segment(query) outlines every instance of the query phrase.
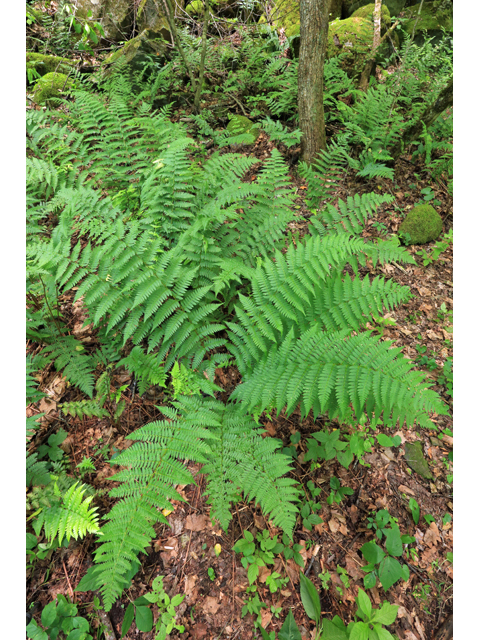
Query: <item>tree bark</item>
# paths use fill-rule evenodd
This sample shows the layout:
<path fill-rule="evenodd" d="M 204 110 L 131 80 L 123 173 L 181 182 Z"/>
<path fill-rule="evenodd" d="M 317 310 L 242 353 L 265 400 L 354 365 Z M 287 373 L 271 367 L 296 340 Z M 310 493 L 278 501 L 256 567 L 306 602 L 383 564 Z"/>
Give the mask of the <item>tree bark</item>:
<path fill-rule="evenodd" d="M 391 157 L 395 159 L 399 157 L 406 145 L 419 137 L 423 130 L 423 124 L 427 127 L 431 125 L 439 115 L 449 107 L 453 106 L 453 77 L 440 93 L 434 103 L 427 107 L 414 122 L 407 126 L 399 140 L 390 152 Z"/>
<path fill-rule="evenodd" d="M 328 31 L 328 23 L 330 0 L 300 0 L 300 45 L 298 75 L 298 102 L 299 122 L 302 135 L 301 148 L 302 158 L 306 163 L 311 164 L 322 150 L 326 150 L 326 141 L 323 99 L 323 73 Z"/>

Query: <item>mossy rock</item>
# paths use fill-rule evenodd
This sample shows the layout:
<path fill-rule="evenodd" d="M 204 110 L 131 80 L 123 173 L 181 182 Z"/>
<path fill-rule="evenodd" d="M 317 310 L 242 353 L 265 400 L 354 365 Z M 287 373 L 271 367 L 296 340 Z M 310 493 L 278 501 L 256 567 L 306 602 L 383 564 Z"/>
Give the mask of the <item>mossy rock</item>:
<path fill-rule="evenodd" d="M 443 37 L 442 26 L 448 33 L 453 33 L 453 4 L 448 11 L 439 12 L 433 2 L 424 2 L 421 13 L 418 19 L 418 11 L 420 7 L 420 3 L 407 8 L 404 14 L 409 20 L 403 24 L 403 28 L 408 35 L 412 36 L 415 28 L 415 34 L 414 42 L 420 46 L 425 40 L 425 33 L 428 38 L 433 38 L 434 44 L 440 41 Z"/>
<path fill-rule="evenodd" d="M 196 16 L 202 16 L 204 12 L 204 6 L 202 0 L 193 0 L 192 2 L 188 4 L 185 8 L 185 12 L 191 17 Z"/>
<path fill-rule="evenodd" d="M 232 135 L 239 135 L 247 133 L 251 134 L 254 138 L 255 142 L 260 134 L 260 128 L 257 124 L 253 123 L 250 119 L 244 116 L 237 115 L 233 115 L 230 120 L 226 128 L 228 132 Z"/>
<path fill-rule="evenodd" d="M 76 66 L 76 61 L 66 58 L 59 57 L 51 55 L 47 55 L 26 51 L 26 68 L 35 69 L 40 76 L 44 76 L 48 73 L 54 72 L 68 74 L 70 70 Z"/>
<path fill-rule="evenodd" d="M 327 44 L 326 57 L 328 59 L 344 54 L 340 60 L 340 65 L 345 72 L 351 77 L 356 79 L 360 77 L 371 49 L 373 41 L 373 23 L 370 18 L 352 17 L 345 20 L 335 20 L 329 24 L 328 40 Z M 380 59 L 389 53 L 389 47 L 388 43 L 384 43 L 376 55 Z"/>
<path fill-rule="evenodd" d="M 370 4 L 371 0 L 343 0 L 344 12 L 345 17 L 350 17 L 360 8 L 366 5 Z M 406 4 L 406 0 L 384 0 L 381 6 L 389 9 L 390 16 L 398 16 Z"/>
<path fill-rule="evenodd" d="M 35 85 L 33 91 L 33 99 L 35 103 L 40 105 L 45 103 L 50 106 L 56 106 L 59 102 L 59 98 L 62 98 L 68 95 L 70 89 L 74 88 L 74 82 L 68 78 L 68 76 L 62 73 L 57 73 L 51 72 L 42 77 Z"/>
<path fill-rule="evenodd" d="M 151 32 L 146 28 L 142 33 L 130 40 L 122 47 L 109 55 L 104 61 L 102 67 L 102 75 L 105 77 L 111 73 L 112 65 L 116 62 L 123 58 L 126 64 L 130 64 L 134 70 L 141 70 L 143 62 L 147 61 L 147 57 L 153 54 L 162 55 L 166 52 L 166 44 L 161 38 L 150 38 Z"/>
<path fill-rule="evenodd" d="M 408 234 L 407 239 L 403 244 L 412 245 L 420 245 L 437 239 L 441 235 L 443 224 L 442 219 L 432 206 L 427 204 L 422 204 L 415 207 L 408 213 L 406 217 L 400 225 L 398 230 L 400 234 L 404 235 Z"/>
<path fill-rule="evenodd" d="M 296 35 L 299 28 L 300 20 L 300 10 L 298 0 L 277 0 L 270 13 L 270 23 L 273 28 L 277 30 L 283 28 L 287 37 L 291 37 L 292 35 Z M 266 24 L 267 20 L 265 15 L 262 15 L 259 21 L 259 24 Z"/>
<path fill-rule="evenodd" d="M 374 19 L 374 15 L 375 3 L 372 3 L 365 5 L 354 12 L 351 17 L 358 17 L 368 19 L 373 23 Z M 381 29 L 382 35 L 391 25 L 391 18 L 389 10 L 387 6 L 382 3 L 381 10 Z"/>

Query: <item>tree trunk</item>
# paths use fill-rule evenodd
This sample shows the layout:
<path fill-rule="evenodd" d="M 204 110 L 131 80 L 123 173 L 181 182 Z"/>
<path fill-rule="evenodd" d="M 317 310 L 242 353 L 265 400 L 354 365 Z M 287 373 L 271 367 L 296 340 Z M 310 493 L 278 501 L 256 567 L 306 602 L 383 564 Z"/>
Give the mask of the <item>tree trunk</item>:
<path fill-rule="evenodd" d="M 389 154 L 395 159 L 399 157 L 406 145 L 414 140 L 418 139 L 423 130 L 423 124 L 427 127 L 431 125 L 440 114 L 447 108 L 453 106 L 453 77 L 440 93 L 434 103 L 426 108 L 415 121 L 406 128 L 401 137 Z"/>
<path fill-rule="evenodd" d="M 326 150 L 326 142 L 323 101 L 323 75 L 325 54 L 327 42 L 330 0 L 300 0 L 300 45 L 298 75 L 298 102 L 299 122 L 302 135 L 301 148 L 303 161 L 309 164 L 317 157 L 321 150 Z"/>

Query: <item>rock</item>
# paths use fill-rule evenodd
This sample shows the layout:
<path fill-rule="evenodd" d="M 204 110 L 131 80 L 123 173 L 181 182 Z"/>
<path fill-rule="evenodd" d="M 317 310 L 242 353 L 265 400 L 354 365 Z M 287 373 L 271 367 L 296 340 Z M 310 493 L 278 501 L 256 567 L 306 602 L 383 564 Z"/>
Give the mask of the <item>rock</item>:
<path fill-rule="evenodd" d="M 147 28 L 140 35 L 130 40 L 122 47 L 108 56 L 105 60 L 102 66 L 102 73 L 103 77 L 107 77 L 111 73 L 112 65 L 123 57 L 125 63 L 130 64 L 134 70 L 138 70 L 142 68 L 142 63 L 146 61 L 151 54 L 162 55 L 166 52 L 166 43 L 160 38 L 153 38 L 149 37 L 151 33 Z"/>
<path fill-rule="evenodd" d="M 70 89 L 74 87 L 74 82 L 68 78 L 65 74 L 51 72 L 43 76 L 35 85 L 33 91 L 33 98 L 34 102 L 40 105 L 46 103 L 47 105 L 54 106 L 59 103 L 58 98 L 62 98 L 68 94 Z"/>
<path fill-rule="evenodd" d="M 442 27 L 448 32 L 453 33 L 453 6 L 451 3 L 446 10 L 438 11 L 434 2 L 424 2 L 420 16 L 417 23 L 418 11 L 420 7 L 420 3 L 412 6 L 405 10 L 404 15 L 409 19 L 402 27 L 410 37 L 415 27 L 415 33 L 414 42 L 420 46 L 425 40 L 425 33 L 428 38 L 433 37 L 433 43 L 435 44 L 443 38 Z"/>
<path fill-rule="evenodd" d="M 143 3 L 137 3 L 137 12 L 135 16 L 132 0 L 77 0 L 77 8 L 76 15 L 86 20 L 89 10 L 92 12 L 91 21 L 97 21 L 102 24 L 106 38 L 115 42 L 128 41 L 133 33 L 134 26 L 141 32 L 147 29 L 151 31 L 150 38 L 162 37 L 169 38 L 169 32 L 168 23 L 162 9 L 162 4 L 156 0 L 147 0 Z"/>
<path fill-rule="evenodd" d="M 327 47 L 326 54 L 327 59 L 338 56 L 342 53 L 346 54 L 341 58 L 340 65 L 349 76 L 355 78 L 360 77 L 371 48 L 373 41 L 373 22 L 368 18 L 352 17 L 345 20 L 334 20 L 329 26 Z M 385 43 L 380 49 L 379 56 L 388 50 L 388 44 Z"/>
<path fill-rule="evenodd" d="M 192 2 L 185 7 L 185 12 L 190 16 L 203 16 L 204 10 L 204 8 L 202 0 L 193 0 Z"/>
<path fill-rule="evenodd" d="M 344 12 L 345 17 L 350 17 L 360 8 L 364 6 L 369 4 L 372 0 L 343 0 Z M 388 9 L 391 16 L 398 16 L 406 4 L 406 0 L 384 0 L 382 4 L 384 6 Z"/>
<path fill-rule="evenodd" d="M 351 17 L 356 17 L 369 19 L 373 24 L 374 15 L 375 3 L 371 3 L 361 7 L 353 13 Z M 382 4 L 381 9 L 381 31 L 382 35 L 391 25 L 391 20 L 390 13 L 387 6 L 384 4 Z"/>
<path fill-rule="evenodd" d="M 250 119 L 244 116 L 237 115 L 233 115 L 227 127 L 227 131 L 232 135 L 238 135 L 248 133 L 252 135 L 256 141 L 260 133 L 260 129 L 258 125 L 254 124 Z"/>
<path fill-rule="evenodd" d="M 58 72 L 68 74 L 70 70 L 76 66 L 77 62 L 69 59 L 51 55 L 45 55 L 27 51 L 26 54 L 26 68 L 33 68 L 42 76 L 52 72 Z"/>
<path fill-rule="evenodd" d="M 408 235 L 402 242 L 406 245 L 412 245 L 423 244 L 437 239 L 441 235 L 443 224 L 442 219 L 432 206 L 427 204 L 422 204 L 415 207 L 408 213 L 406 217 L 400 225 L 398 229 L 399 234 Z"/>
<path fill-rule="evenodd" d="M 425 479 L 432 479 L 433 475 L 430 470 L 427 462 L 423 454 L 422 445 L 421 441 L 416 441 L 412 443 L 405 442 L 404 446 L 405 450 L 405 459 L 409 467 Z"/>

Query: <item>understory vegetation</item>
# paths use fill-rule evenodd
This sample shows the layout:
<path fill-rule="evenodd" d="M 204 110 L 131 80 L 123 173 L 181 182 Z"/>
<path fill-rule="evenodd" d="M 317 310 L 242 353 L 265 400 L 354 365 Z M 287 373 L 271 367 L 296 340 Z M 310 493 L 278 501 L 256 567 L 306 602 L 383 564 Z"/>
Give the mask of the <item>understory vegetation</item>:
<path fill-rule="evenodd" d="M 396 206 L 396 159 L 391 154 L 405 127 L 425 109 L 426 95 L 434 98 L 452 75 L 451 39 L 417 45 L 407 38 L 362 92 L 334 57 L 325 66 L 325 104 L 328 148 L 310 167 L 299 160 L 300 132 L 296 123 L 297 63 L 292 41 L 273 30 L 232 23 L 223 38 L 209 32 L 199 113 L 195 113 L 187 66 L 174 47 L 166 57 L 145 54 L 136 69 L 120 58 L 106 74 L 71 72 L 72 87 L 42 108 L 30 103 L 26 116 L 27 138 L 27 567 L 30 575 L 73 540 L 85 539 L 94 561 L 75 589 L 95 593 L 90 623 L 62 594 L 28 624 L 29 638 L 103 638 L 98 611 L 111 612 L 141 567 L 141 562 L 189 488 L 200 484 L 219 535 L 232 529 L 240 504 L 258 505 L 268 526 L 256 534 L 239 529 L 235 548 L 248 579 L 242 616 L 249 616 L 250 633 L 272 640 L 279 626 L 264 630 L 258 578 L 265 567 L 272 569 L 264 583 L 272 595 L 285 589 L 290 577 L 275 558 L 300 567 L 300 600 L 318 638 L 392 638 L 398 607 L 370 596 L 409 578 L 417 542 L 385 508 L 371 515 L 358 558 L 365 576 L 353 617 L 322 615 L 317 586 L 308 578 L 304 558 L 307 537 L 323 520 L 318 514 L 325 505 L 339 506 L 356 492 L 332 474 L 324 498 L 314 476 L 324 463 L 334 460 L 342 471 L 368 465 L 364 456 L 381 447 L 399 451 L 402 430 L 431 433 L 452 410 L 453 385 L 451 356 L 439 361 L 420 346 L 417 360 L 405 357 L 401 347 L 386 337 L 393 312 L 415 299 L 413 289 L 386 276 L 390 271 L 435 264 L 452 243 L 451 231 L 416 258 L 407 241 L 378 222 L 378 214 Z M 404 153 L 424 180 L 452 196 L 452 110 L 440 116 Z M 160 576 L 138 598 L 129 598 L 121 629 L 125 636 L 134 622 L 138 630 L 162 638 L 186 631 L 177 610 L 184 605 L 181 595 L 167 594 Z M 98 443 L 79 460 L 71 455 L 72 432 L 82 423 L 120 429 L 122 444 L 115 451 Z M 60 12 L 43 25 L 46 54 L 76 56 L 79 42 L 88 43 L 88 20 L 81 23 L 81 39 L 73 42 Z M 177 30 L 189 66 L 201 66 L 202 44 L 199 23 L 191 20 Z M 270 427 L 280 417 L 312 425 L 299 460 L 301 428 L 287 441 Z M 146 398 L 151 390 L 155 395 L 154 418 L 125 420 L 134 397 Z M 116 468 L 106 490 L 95 479 L 100 454 Z M 292 609 L 286 606 L 279 638 L 300 638 Z M 405 512 L 418 524 L 419 506 L 413 498 Z M 314 582 L 326 589 L 330 575 L 319 568 Z M 448 329 L 449 310 L 443 305 L 436 320 Z M 436 204 L 431 186 L 418 204 Z M 52 410 L 53 381 L 64 386 Z M 337 576 L 347 590 L 348 577 L 339 570 Z M 113 384 L 119 374 L 126 375 L 124 386 Z M 451 456 L 444 464 L 451 481 Z M 36 78 L 30 73 L 29 96 Z"/>

